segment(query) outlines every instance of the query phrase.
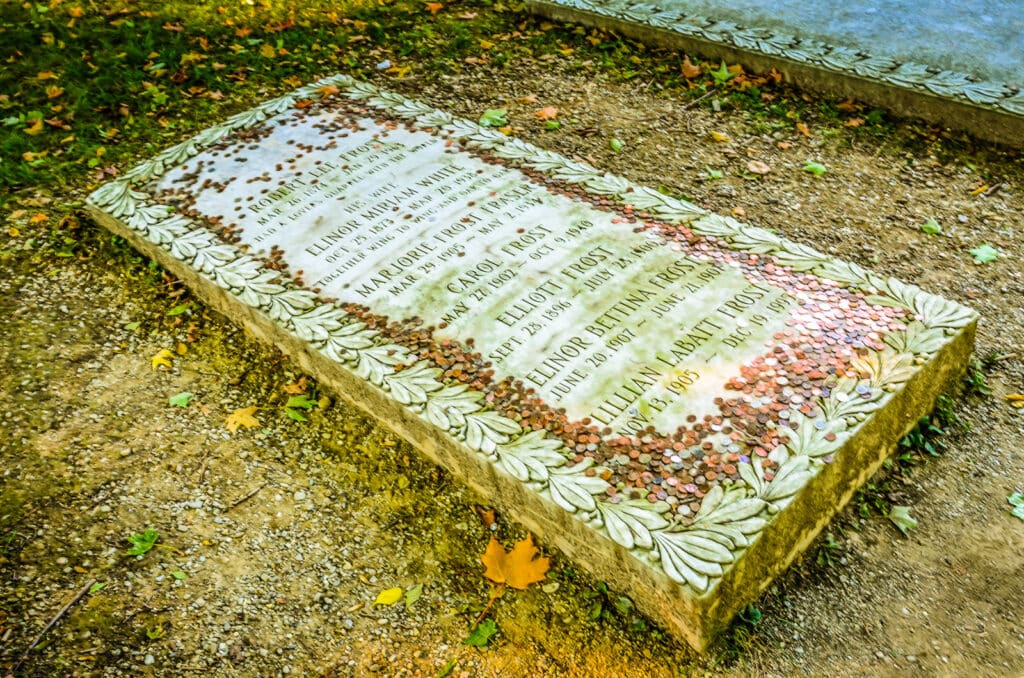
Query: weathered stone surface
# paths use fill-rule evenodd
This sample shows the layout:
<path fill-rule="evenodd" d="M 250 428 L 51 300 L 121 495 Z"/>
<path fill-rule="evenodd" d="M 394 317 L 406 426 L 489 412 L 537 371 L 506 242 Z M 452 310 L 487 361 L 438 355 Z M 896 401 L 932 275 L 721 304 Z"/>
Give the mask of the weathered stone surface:
<path fill-rule="evenodd" d="M 574 559 L 633 596 L 640 607 L 700 648 L 807 545 L 921 415 L 930 409 L 942 385 L 961 370 L 971 349 L 976 315 L 962 306 L 775 236 L 349 78 L 337 75 L 240 114 L 136 167 L 93 193 L 88 203 L 96 219 L 184 279 L 209 302 L 287 352 L 335 391 L 363 407 Z"/>
<path fill-rule="evenodd" d="M 908 116 L 944 124 L 1001 143 L 1024 145 L 1024 25 L 1019 4 L 1011 0 L 949 2 L 897 0 L 870 0 L 855 4 L 832 0 L 810 4 L 793 0 L 766 3 L 761 1 L 667 0 L 657 5 L 636 0 L 526 0 L 531 10 L 557 19 L 604 27 L 653 44 L 695 52 L 705 57 L 743 63 L 749 69 L 766 72 L 773 68 L 802 88 L 863 100 Z"/>

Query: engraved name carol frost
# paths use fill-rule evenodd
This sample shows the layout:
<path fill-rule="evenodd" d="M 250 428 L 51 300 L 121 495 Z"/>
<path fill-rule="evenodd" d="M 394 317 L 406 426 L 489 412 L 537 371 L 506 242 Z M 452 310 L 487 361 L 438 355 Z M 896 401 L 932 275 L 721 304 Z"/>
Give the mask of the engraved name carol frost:
<path fill-rule="evenodd" d="M 971 349 L 976 315 L 960 305 L 573 161 L 348 77 L 335 75 L 233 117 L 141 164 L 93 193 L 88 203 L 95 218 L 184 279 L 212 304 L 287 352 L 334 390 L 369 411 L 552 544 L 635 598 L 642 609 L 699 649 L 803 549 L 963 366 Z"/>

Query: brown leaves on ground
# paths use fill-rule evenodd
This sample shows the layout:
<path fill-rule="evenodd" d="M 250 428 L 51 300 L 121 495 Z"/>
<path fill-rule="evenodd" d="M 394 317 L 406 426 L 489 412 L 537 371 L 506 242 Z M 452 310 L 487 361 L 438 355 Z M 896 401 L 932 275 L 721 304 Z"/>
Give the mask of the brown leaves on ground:
<path fill-rule="evenodd" d="M 502 546 L 493 536 L 481 560 L 486 567 L 484 576 L 495 583 L 504 584 L 517 589 L 525 589 L 531 584 L 544 580 L 550 567 L 550 559 L 545 557 L 536 557 L 540 554 L 533 542 L 532 534 L 516 543 L 510 552 L 506 552 Z"/>
<path fill-rule="evenodd" d="M 700 76 L 702 72 L 701 67 L 692 63 L 688 55 L 686 55 L 681 66 L 681 71 L 683 76 L 688 79 L 692 79 Z"/>
<path fill-rule="evenodd" d="M 261 425 L 255 416 L 258 406 L 251 406 L 249 407 L 236 409 L 226 418 L 226 427 L 230 433 L 236 432 L 240 427 L 245 428 L 253 428 Z"/>
<path fill-rule="evenodd" d="M 547 121 L 554 120 L 558 114 L 558 108 L 551 106 L 546 106 L 534 112 L 536 118 L 541 121 Z"/>

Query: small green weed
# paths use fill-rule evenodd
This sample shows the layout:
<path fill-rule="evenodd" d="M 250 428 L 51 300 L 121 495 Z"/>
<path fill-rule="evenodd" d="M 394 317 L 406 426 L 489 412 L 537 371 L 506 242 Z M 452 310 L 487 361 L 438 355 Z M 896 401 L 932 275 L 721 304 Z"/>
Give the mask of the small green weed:
<path fill-rule="evenodd" d="M 844 548 L 842 543 L 836 540 L 833 532 L 827 532 L 824 538 L 824 543 L 821 544 L 816 555 L 816 562 L 819 567 L 824 567 L 831 568 L 842 561 Z"/>
<path fill-rule="evenodd" d="M 134 534 L 126 538 L 133 546 L 125 552 L 129 555 L 136 556 L 143 555 L 151 550 L 156 546 L 159 539 L 159 534 L 157 530 L 151 528 L 140 534 Z"/>
<path fill-rule="evenodd" d="M 977 358 L 973 358 L 967 368 L 964 379 L 967 391 L 970 394 L 981 396 L 987 396 L 991 394 L 992 390 L 987 379 L 986 369 L 990 369 L 994 363 L 990 362 L 987 368 L 985 362 Z"/>

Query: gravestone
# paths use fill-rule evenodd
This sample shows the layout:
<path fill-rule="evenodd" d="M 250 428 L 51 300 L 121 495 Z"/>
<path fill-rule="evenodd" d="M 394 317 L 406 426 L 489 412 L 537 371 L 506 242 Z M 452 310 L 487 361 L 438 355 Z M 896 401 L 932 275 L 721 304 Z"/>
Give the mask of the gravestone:
<path fill-rule="evenodd" d="M 1024 145 L 1024 13 L 1018 0 L 963 0 L 955 3 L 938 0 L 865 0 L 855 3 L 833 0 L 809 3 L 798 0 L 663 0 L 655 4 L 643 0 L 526 0 L 530 10 L 554 18 L 605 28 L 654 44 L 694 53 L 715 62 L 740 63 L 756 72 L 775 70 L 799 87 L 857 99 L 909 116 L 943 124 L 1001 143 Z"/>
<path fill-rule="evenodd" d="M 211 304 L 281 348 L 330 388 L 365 409 L 568 556 L 631 596 L 652 617 L 700 649 L 800 553 L 963 367 L 971 350 L 976 317 L 968 308 L 781 238 L 345 76 L 335 76 L 248 110 L 154 157 L 93 192 L 88 201 L 94 218 L 179 276 Z"/>

